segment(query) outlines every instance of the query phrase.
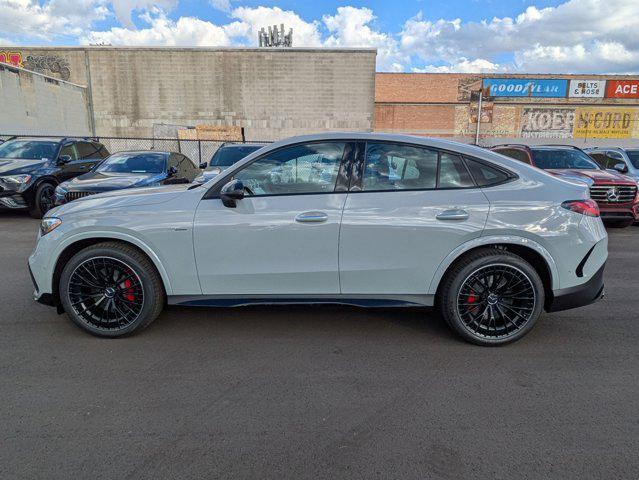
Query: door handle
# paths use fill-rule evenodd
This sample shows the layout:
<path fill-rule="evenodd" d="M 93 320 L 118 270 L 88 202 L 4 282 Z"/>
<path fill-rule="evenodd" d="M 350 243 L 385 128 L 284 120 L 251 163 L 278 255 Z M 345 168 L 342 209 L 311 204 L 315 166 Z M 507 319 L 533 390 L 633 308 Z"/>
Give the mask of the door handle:
<path fill-rule="evenodd" d="M 450 209 L 442 212 L 436 215 L 436 219 L 441 220 L 465 220 L 469 218 L 469 215 L 467 211 L 462 209 Z"/>
<path fill-rule="evenodd" d="M 326 213 L 318 211 L 310 211 L 308 212 L 304 212 L 296 216 L 295 219 L 296 222 L 305 223 L 319 223 L 327 221 L 328 217 Z"/>

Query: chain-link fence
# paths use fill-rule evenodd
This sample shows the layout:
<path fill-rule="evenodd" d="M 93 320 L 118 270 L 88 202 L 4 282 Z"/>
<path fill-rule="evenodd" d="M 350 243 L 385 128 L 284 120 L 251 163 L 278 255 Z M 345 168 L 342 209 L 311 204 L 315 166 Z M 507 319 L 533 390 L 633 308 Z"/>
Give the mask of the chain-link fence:
<path fill-rule="evenodd" d="M 87 139 L 97 141 L 103 144 L 107 149 L 111 153 L 122 151 L 141 150 L 150 150 L 176 152 L 184 154 L 189 158 L 197 165 L 203 162 L 209 162 L 221 145 L 233 143 L 238 144 L 268 144 L 272 141 L 242 141 L 228 142 L 208 140 L 185 140 L 174 138 L 143 138 L 121 137 L 88 137 L 36 135 L 19 135 L 16 137 L 26 138 L 33 138 L 42 137 L 60 139 L 64 138 L 75 139 Z M 14 138 L 17 135 L 10 135 L 0 134 L 0 143 L 10 138 Z"/>

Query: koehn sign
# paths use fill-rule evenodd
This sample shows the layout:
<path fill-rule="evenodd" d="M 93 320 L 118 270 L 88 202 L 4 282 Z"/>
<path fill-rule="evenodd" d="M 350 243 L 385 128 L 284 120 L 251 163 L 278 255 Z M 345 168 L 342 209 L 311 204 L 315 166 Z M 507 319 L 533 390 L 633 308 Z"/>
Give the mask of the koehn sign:
<path fill-rule="evenodd" d="M 608 80 L 607 84 L 606 93 L 606 98 L 616 98 L 639 99 L 639 80 Z"/>
<path fill-rule="evenodd" d="M 490 78 L 482 80 L 483 93 L 485 96 L 498 97 L 535 97 L 558 98 L 565 97 L 568 83 L 567 80 L 555 79 L 537 79 L 515 78 Z"/>
<path fill-rule="evenodd" d="M 604 95 L 606 80 L 581 80 L 570 80 L 569 93 L 569 97 L 576 98 L 602 98 Z"/>

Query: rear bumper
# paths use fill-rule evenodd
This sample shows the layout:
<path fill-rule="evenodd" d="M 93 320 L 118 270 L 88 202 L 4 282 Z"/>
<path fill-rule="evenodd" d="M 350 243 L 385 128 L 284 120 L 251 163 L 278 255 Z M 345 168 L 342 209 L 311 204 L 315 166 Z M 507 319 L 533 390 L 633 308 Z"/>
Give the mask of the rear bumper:
<path fill-rule="evenodd" d="M 604 296 L 604 286 L 603 277 L 605 265 L 604 263 L 595 274 L 584 284 L 568 288 L 553 291 L 546 303 L 546 311 L 551 312 L 566 310 L 583 306 L 596 302 Z"/>

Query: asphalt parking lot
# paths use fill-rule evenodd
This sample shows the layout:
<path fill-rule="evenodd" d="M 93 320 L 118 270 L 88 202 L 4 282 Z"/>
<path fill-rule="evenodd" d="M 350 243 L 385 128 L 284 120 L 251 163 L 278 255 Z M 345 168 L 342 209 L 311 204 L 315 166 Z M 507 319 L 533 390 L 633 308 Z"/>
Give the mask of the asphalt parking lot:
<path fill-rule="evenodd" d="M 119 340 L 101 340 L 83 333 L 51 308 L 35 304 L 25 261 L 34 244 L 38 222 L 22 215 L 0 213 L 1 308 L 0 363 L 0 478 L 278 478 L 399 478 L 403 479 L 446 478 L 637 478 L 639 465 L 639 318 L 636 311 L 639 286 L 639 227 L 610 231 L 610 257 L 606 272 L 606 298 L 594 306 L 543 316 L 530 334 L 518 343 L 495 349 L 476 347 L 456 339 L 437 316 L 424 310 L 367 310 L 343 307 L 296 307 L 221 309 L 169 308 L 151 327 L 139 335 Z"/>

